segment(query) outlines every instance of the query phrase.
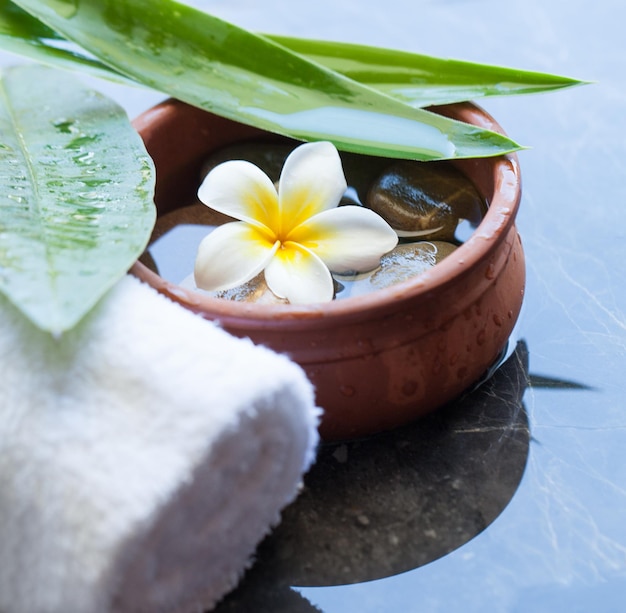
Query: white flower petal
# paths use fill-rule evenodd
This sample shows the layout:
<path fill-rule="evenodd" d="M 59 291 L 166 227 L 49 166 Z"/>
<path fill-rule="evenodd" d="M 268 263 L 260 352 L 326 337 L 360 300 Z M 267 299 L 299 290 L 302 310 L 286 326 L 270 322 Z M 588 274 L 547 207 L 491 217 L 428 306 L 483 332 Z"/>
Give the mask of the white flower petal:
<path fill-rule="evenodd" d="M 394 248 L 398 241 L 397 233 L 378 214 L 367 208 L 349 205 L 325 211 L 308 220 L 292 231 L 288 238 L 300 244 L 320 257 L 330 270 L 337 273 L 351 271 L 364 272 L 376 268 L 380 262 L 380 257 Z"/>
<path fill-rule="evenodd" d="M 206 205 L 220 212 L 240 220 L 256 225 L 263 224 L 269 228 L 274 226 L 278 216 L 278 197 L 273 183 L 263 171 L 250 162 L 239 160 L 233 160 L 222 163 L 209 172 L 198 190 L 198 198 Z"/>
<path fill-rule="evenodd" d="M 339 154 L 333 144 L 328 142 L 305 143 L 292 151 L 286 160 L 280 178 L 278 191 L 279 205 L 283 224 L 282 231 L 287 231 L 320 212 L 337 206 L 347 187 Z"/>
<path fill-rule="evenodd" d="M 294 243 L 288 243 L 278 250 L 265 270 L 265 278 L 268 286 L 278 297 L 287 298 L 291 304 L 300 304 L 332 301 L 334 294 L 334 284 L 328 268 L 316 255 L 301 246 Z"/>
<path fill-rule="evenodd" d="M 231 222 L 219 226 L 204 238 L 199 246 L 194 269 L 194 278 L 198 288 L 210 291 L 230 289 L 248 281 L 261 272 L 272 258 L 280 244 L 277 242 L 273 244 L 266 235 L 244 222 Z"/>

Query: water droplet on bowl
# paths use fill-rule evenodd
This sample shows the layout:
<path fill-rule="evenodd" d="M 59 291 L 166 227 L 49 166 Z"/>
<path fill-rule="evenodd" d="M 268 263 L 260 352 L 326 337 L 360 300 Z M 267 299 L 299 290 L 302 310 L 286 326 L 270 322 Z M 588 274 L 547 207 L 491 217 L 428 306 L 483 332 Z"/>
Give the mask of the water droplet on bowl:
<path fill-rule="evenodd" d="M 354 396 L 355 392 L 355 388 L 351 386 L 347 385 L 341 385 L 339 389 L 342 395 L 347 396 L 345 397 L 350 397 Z"/>

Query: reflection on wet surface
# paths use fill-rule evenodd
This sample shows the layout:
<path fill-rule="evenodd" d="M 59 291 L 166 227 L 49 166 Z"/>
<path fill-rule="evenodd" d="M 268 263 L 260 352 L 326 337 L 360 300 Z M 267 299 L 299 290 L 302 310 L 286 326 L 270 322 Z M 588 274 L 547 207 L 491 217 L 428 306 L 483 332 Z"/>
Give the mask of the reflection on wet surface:
<path fill-rule="evenodd" d="M 325 586 L 362 582 L 402 573 L 426 564 L 451 552 L 483 531 L 504 509 L 514 495 L 525 469 L 530 437 L 527 414 L 521 399 L 529 383 L 527 347 L 521 341 L 512 354 L 490 379 L 477 389 L 433 415 L 397 430 L 366 439 L 321 446 L 316 463 L 305 478 L 303 491 L 297 500 L 284 511 L 281 523 L 259 547 L 256 562 L 239 587 L 215 610 L 220 613 L 257 611 L 277 613 L 316 610 L 289 586 Z"/>

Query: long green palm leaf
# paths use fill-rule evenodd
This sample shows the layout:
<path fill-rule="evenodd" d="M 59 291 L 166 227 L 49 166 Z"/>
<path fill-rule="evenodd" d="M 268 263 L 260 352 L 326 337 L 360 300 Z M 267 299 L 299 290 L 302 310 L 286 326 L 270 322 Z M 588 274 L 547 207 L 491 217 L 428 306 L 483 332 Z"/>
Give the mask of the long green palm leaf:
<path fill-rule="evenodd" d="M 342 149 L 357 152 L 425 160 L 496 155 L 518 149 L 518 145 L 506 137 L 411 107 L 309 60 L 276 43 L 185 5 L 168 0 L 18 0 L 14 2 L 62 36 L 76 43 L 127 78 L 220 115 L 304 140 L 330 140 Z"/>
<path fill-rule="evenodd" d="M 48 65 L 77 71 L 105 79 L 123 83 L 128 85 L 137 84 L 133 80 L 126 78 L 113 69 L 87 54 L 83 49 L 72 43 L 9 0 L 0 0 L 0 47 L 4 50 L 39 62 Z"/>
<path fill-rule="evenodd" d="M 361 83 L 379 90 L 416 107 L 473 100 L 488 96 L 515 95 L 550 91 L 585 83 L 580 80 L 544 73 L 429 56 L 401 51 L 340 42 L 322 41 L 266 34 L 266 37 L 312 60 Z M 136 83 L 94 58 L 85 54 L 83 50 L 8 0 L 0 0 L 0 45 L 7 50 L 47 63 L 77 69 L 101 77 L 130 84 Z"/>
<path fill-rule="evenodd" d="M 584 83 L 575 79 L 543 73 L 441 58 L 395 50 L 353 44 L 268 35 L 272 40 L 354 80 L 367 85 L 416 107 L 421 107 L 476 99 L 488 96 L 513 95 L 550 91 Z"/>

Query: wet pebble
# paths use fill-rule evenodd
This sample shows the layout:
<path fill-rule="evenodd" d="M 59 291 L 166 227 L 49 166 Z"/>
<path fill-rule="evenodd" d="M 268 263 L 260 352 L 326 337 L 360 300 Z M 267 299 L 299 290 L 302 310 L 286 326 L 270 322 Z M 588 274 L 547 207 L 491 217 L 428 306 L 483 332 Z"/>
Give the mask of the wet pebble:
<path fill-rule="evenodd" d="M 448 164 L 427 163 L 410 161 L 399 161 L 388 167 L 372 184 L 366 197 L 366 205 L 380 215 L 395 229 L 403 233 L 428 232 L 420 236 L 421 239 L 450 241 L 454 240 L 456 228 L 460 219 L 467 219 L 473 224 L 479 224 L 485 210 L 485 204 L 474 186 L 460 171 Z"/>
<path fill-rule="evenodd" d="M 265 281 L 263 273 L 261 273 L 246 283 L 231 289 L 211 292 L 198 289 L 192 275 L 186 278 L 180 285 L 185 288 L 193 290 L 206 295 L 227 300 L 243 302 L 251 302 L 261 304 L 287 304 L 288 301 L 277 296 L 270 290 Z"/>
<path fill-rule="evenodd" d="M 207 158 L 201 170 L 201 178 L 205 177 L 214 167 L 226 161 L 235 160 L 245 160 L 257 166 L 275 182 L 278 180 L 286 158 L 296 145 L 275 143 L 271 144 L 255 141 L 250 141 L 233 145 L 220 149 Z"/>
<path fill-rule="evenodd" d="M 287 300 L 279 297 L 270 290 L 265 280 L 263 272 L 246 283 L 233 289 L 216 292 L 217 297 L 224 299 L 245 302 L 252 302 L 260 304 L 288 304 Z"/>
<path fill-rule="evenodd" d="M 400 283 L 427 271 L 451 253 L 457 248 L 454 244 L 442 241 L 422 241 L 418 242 L 401 244 L 381 258 L 381 266 L 371 272 L 354 275 L 335 275 L 342 285 L 341 291 L 337 293 L 337 298 L 345 298 L 364 294 Z"/>

